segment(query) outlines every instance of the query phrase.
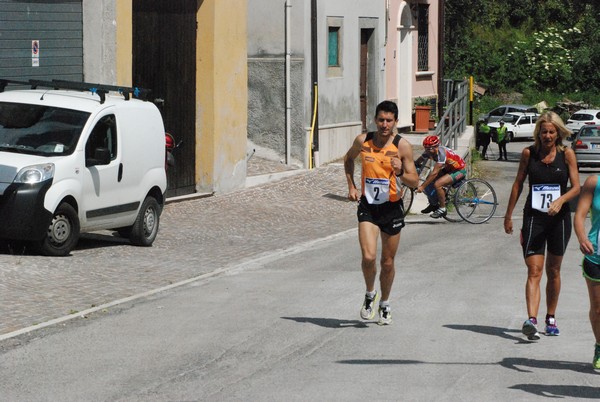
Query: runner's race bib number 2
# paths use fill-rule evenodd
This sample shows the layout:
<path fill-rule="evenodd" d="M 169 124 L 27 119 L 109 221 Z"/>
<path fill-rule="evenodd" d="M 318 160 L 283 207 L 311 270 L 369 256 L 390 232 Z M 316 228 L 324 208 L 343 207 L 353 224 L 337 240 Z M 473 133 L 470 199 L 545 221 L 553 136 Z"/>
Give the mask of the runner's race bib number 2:
<path fill-rule="evenodd" d="M 365 178 L 365 196 L 369 204 L 381 204 L 385 202 L 389 201 L 390 183 L 389 179 L 381 179 Z"/>
<path fill-rule="evenodd" d="M 532 185 L 532 208 L 543 212 L 547 213 L 550 205 L 553 201 L 560 197 L 560 185 L 556 184 L 543 184 L 539 185 Z"/>

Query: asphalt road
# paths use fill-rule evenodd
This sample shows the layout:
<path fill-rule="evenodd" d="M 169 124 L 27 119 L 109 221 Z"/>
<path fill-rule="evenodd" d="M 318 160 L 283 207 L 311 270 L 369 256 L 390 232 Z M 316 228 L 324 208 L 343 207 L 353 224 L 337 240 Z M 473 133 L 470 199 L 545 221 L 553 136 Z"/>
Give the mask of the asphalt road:
<path fill-rule="evenodd" d="M 518 153 L 528 143 L 509 143 L 509 162 L 483 161 L 477 167 L 495 187 L 500 204 L 495 217 L 484 225 L 453 224 L 413 214 L 402 234 L 392 301 L 394 324 L 384 327 L 360 320 L 358 313 L 364 292 L 353 206 L 341 200 L 345 185 L 318 192 L 309 186 L 303 204 L 309 210 L 319 205 L 336 218 L 302 216 L 308 236 L 286 235 L 281 226 L 296 234 L 294 214 L 280 216 L 270 225 L 257 221 L 256 225 L 276 233 L 262 238 L 273 249 L 238 258 L 230 257 L 232 250 L 221 250 L 228 258 L 209 262 L 224 269 L 211 270 L 194 260 L 177 259 L 178 264 L 201 265 L 206 271 L 182 285 L 110 306 L 0 342 L 0 381 L 3 401 L 67 401 L 264 400 L 404 400 L 408 401 L 507 400 L 533 401 L 560 398 L 571 400 L 600 400 L 599 376 L 590 368 L 594 342 L 587 316 L 588 300 L 579 265 L 581 258 L 574 236 L 563 264 L 563 285 L 557 318 L 562 335 L 529 342 L 519 332 L 526 315 L 524 297 L 525 269 L 516 235 L 505 235 L 501 220 L 517 165 Z M 290 179 L 290 183 L 273 184 L 253 190 L 271 197 L 301 179 Z M 287 203 L 260 204 L 262 214 L 292 208 Z M 98 250 L 81 248 L 71 260 L 80 263 Z M 22 268 L 38 257 L 21 256 Z M 111 248 L 117 259 L 125 245 Z M 329 176 L 316 176 L 322 185 Z M 520 214 L 514 214 L 515 226 L 520 223 Z M 199 204 L 215 202 L 209 199 L 194 201 Z M 343 217 L 350 214 L 351 228 Z M 545 313 L 543 294 L 540 315 Z M 254 245 L 262 239 L 246 239 Z M 253 201 L 263 201 L 256 192 Z"/>

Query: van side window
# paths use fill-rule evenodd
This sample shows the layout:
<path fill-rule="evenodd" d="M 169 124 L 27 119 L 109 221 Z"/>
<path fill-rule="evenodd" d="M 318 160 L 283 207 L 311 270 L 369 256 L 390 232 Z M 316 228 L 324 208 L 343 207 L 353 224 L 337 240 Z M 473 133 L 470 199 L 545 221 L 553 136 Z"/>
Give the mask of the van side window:
<path fill-rule="evenodd" d="M 98 148 L 105 148 L 109 150 L 111 160 L 115 160 L 117 153 L 117 143 L 116 120 L 114 115 L 108 115 L 101 118 L 93 129 L 89 137 L 85 147 L 85 155 L 86 159 L 95 158 L 95 150 Z"/>

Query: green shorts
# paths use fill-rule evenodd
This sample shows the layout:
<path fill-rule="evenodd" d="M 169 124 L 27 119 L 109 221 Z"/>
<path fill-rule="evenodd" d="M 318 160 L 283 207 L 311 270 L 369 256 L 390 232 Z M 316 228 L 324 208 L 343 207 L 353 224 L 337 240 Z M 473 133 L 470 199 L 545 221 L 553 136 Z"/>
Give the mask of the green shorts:
<path fill-rule="evenodd" d="M 583 276 L 591 281 L 600 282 L 600 265 L 596 264 L 584 257 L 583 259 L 582 266 Z"/>
<path fill-rule="evenodd" d="M 456 183 L 461 180 L 465 178 L 466 178 L 467 170 L 465 169 L 461 169 L 448 174 L 452 177 L 453 182 L 452 184 Z"/>

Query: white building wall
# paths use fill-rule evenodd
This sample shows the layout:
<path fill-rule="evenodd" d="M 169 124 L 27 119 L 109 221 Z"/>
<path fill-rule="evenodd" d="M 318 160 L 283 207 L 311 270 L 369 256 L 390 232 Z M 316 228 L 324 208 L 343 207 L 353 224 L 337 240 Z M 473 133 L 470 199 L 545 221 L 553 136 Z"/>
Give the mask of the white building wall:
<path fill-rule="evenodd" d="M 340 158 L 346 152 L 355 136 L 361 132 L 359 87 L 360 28 L 374 28 L 370 57 L 371 73 L 368 86 L 368 121 L 372 120 L 376 104 L 384 99 L 384 65 L 385 7 L 384 2 L 368 0 L 318 0 L 317 4 L 318 32 L 319 155 L 318 162 L 324 163 Z M 285 121 L 280 118 L 285 115 L 284 104 L 285 87 L 281 85 L 285 78 L 282 73 L 285 55 L 285 0 L 249 0 L 248 26 L 249 94 L 249 137 L 252 142 L 264 146 L 271 146 L 282 157 L 285 151 L 283 141 Z M 313 92 L 311 49 L 311 0 L 292 0 L 292 84 L 293 102 L 292 119 L 293 125 L 292 156 L 306 167 L 310 165 L 309 156 L 310 152 Z M 342 74 L 337 76 L 327 76 L 327 49 L 328 17 L 343 19 L 342 55 Z"/>

